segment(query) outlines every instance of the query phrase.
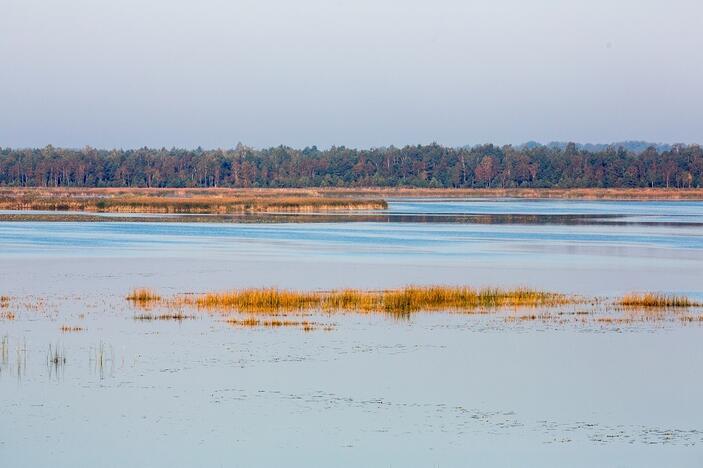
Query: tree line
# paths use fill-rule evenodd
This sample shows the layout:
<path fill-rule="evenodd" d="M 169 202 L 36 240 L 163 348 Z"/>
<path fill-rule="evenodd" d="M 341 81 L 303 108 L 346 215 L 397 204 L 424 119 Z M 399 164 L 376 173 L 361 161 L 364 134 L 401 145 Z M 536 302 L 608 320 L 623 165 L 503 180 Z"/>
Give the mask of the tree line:
<path fill-rule="evenodd" d="M 533 146 L 522 147 L 487 145 L 462 148 L 445 147 L 437 144 L 367 149 L 337 147 L 321 150 L 314 146 L 298 149 L 282 146 L 265 149 L 255 149 L 241 145 L 227 150 L 145 148 L 125 150 L 73 149 L 48 147 L 33 149 L 0 148 L 0 186 L 66 187 L 396 187 L 400 186 L 449 188 L 453 187 L 552 188 L 700 187 L 703 183 L 703 151 L 699 145 L 674 145 L 666 151 L 652 146 L 637 154 L 622 147 L 610 147 L 597 151 L 587 151 L 570 142 L 563 147 Z"/>

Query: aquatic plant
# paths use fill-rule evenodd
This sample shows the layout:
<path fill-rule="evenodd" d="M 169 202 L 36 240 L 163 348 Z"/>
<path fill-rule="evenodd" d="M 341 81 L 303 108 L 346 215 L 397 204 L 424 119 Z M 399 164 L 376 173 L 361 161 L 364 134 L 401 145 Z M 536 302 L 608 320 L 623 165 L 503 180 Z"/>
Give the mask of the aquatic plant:
<path fill-rule="evenodd" d="M 119 189 L 29 188 L 16 188 L 4 189 L 0 188 L 0 209 L 20 210 L 71 211 L 144 213 L 186 213 L 215 214 L 253 212 L 293 212 L 386 209 L 388 204 L 381 198 L 338 196 L 319 190 L 253 189 L 151 189 L 137 188 Z"/>
<path fill-rule="evenodd" d="M 302 293 L 272 288 L 265 289 L 249 289 L 237 290 L 221 293 L 208 293 L 196 298 L 195 303 L 198 307 L 207 308 L 228 308 L 246 311 L 268 311 L 282 309 L 290 310 L 312 308 L 319 306 L 320 302 L 320 297 L 318 293 Z"/>
<path fill-rule="evenodd" d="M 79 326 L 62 325 L 59 330 L 65 333 L 74 332 L 80 332 L 84 330 L 84 328 Z"/>
<path fill-rule="evenodd" d="M 10 321 L 15 320 L 16 316 L 15 313 L 14 313 L 10 311 L 2 311 L 4 312 L 0 312 L 0 319 Z"/>
<path fill-rule="evenodd" d="M 680 307 L 684 308 L 689 307 L 695 307 L 700 305 L 699 303 L 695 302 L 684 296 L 669 295 L 654 293 L 645 293 L 641 294 L 629 294 L 624 296 L 618 301 L 618 305 L 626 307 L 657 308 L 665 308 Z"/>
<path fill-rule="evenodd" d="M 476 289 L 464 287 L 430 286 L 424 287 L 411 286 L 403 288 L 388 290 L 365 290 L 347 289 L 312 292 L 302 292 L 272 288 L 235 290 L 218 293 L 209 293 L 193 296 L 181 296 L 163 301 L 164 305 L 173 307 L 194 306 L 199 308 L 223 311 L 235 311 L 268 313 L 281 310 L 286 311 L 319 309 L 329 312 L 340 311 L 385 312 L 396 314 L 405 314 L 416 311 L 453 310 L 469 311 L 473 310 L 506 307 L 545 306 L 554 306 L 575 302 L 577 298 L 555 293 L 533 290 L 525 288 L 507 289 L 490 288 Z"/>
<path fill-rule="evenodd" d="M 157 294 L 151 290 L 146 288 L 139 288 L 132 291 L 126 298 L 126 299 L 135 303 L 143 305 L 147 303 L 158 301 L 162 298 Z"/>

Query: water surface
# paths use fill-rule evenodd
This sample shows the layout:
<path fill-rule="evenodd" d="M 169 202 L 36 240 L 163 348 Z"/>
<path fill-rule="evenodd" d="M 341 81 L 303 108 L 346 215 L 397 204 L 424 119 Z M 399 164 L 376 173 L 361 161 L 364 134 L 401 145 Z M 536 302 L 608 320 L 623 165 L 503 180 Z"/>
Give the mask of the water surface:
<path fill-rule="evenodd" d="M 332 325 L 334 330 L 232 328 L 215 315 L 197 313 L 197 318 L 181 322 L 135 321 L 136 310 L 123 299 L 132 287 L 151 287 L 164 294 L 254 286 L 324 289 L 336 287 L 388 288 L 408 284 L 524 285 L 607 297 L 634 290 L 677 292 L 703 298 L 703 202 L 616 202 L 493 200 L 408 200 L 391 201 L 389 213 L 357 215 L 387 217 L 333 222 L 227 223 L 128 221 L 100 222 L 0 222 L 0 294 L 12 297 L 6 310 L 15 312 L 15 320 L 0 320 L 0 406 L 0 460 L 3 466 L 406 466 L 700 466 L 703 461 L 703 378 L 702 326 L 671 320 L 617 324 L 577 320 L 580 308 L 608 315 L 597 306 L 568 306 L 567 321 L 506 321 L 505 314 L 418 313 L 405 320 L 374 314 L 315 315 L 306 319 Z M 534 216 L 530 222 L 511 222 L 505 215 Z M 80 326 L 83 332 L 61 333 L 61 325 Z M 52 363 L 49 347 L 66 359 Z"/>

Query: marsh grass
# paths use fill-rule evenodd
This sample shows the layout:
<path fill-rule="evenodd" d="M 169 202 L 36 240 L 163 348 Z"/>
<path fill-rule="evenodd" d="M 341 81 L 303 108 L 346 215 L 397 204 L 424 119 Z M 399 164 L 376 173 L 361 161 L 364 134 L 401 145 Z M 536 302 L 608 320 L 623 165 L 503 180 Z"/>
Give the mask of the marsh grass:
<path fill-rule="evenodd" d="M 156 302 L 161 300 L 161 296 L 160 296 L 151 290 L 146 288 L 139 288 L 133 290 L 126 298 L 127 300 L 132 302 L 136 305 L 141 306 L 145 306 L 151 303 Z"/>
<path fill-rule="evenodd" d="M 3 311 L 1 312 L 0 313 L 0 319 L 10 321 L 12 321 L 16 319 L 16 315 L 14 312 L 8 311 Z"/>
<path fill-rule="evenodd" d="M 283 311 L 292 311 L 321 310 L 327 312 L 347 311 L 364 312 L 383 312 L 399 315 L 404 315 L 419 311 L 435 311 L 446 310 L 471 311 L 508 307 L 558 306 L 574 302 L 578 299 L 564 295 L 522 288 L 504 290 L 495 288 L 477 289 L 462 287 L 431 286 L 425 287 L 410 286 L 401 289 L 385 290 L 366 290 L 348 289 L 314 292 L 303 292 L 273 288 L 236 290 L 191 296 L 182 296 L 164 300 L 161 304 L 172 307 L 193 306 L 202 309 L 225 312 L 234 311 L 268 314 Z"/>
<path fill-rule="evenodd" d="M 642 294 L 629 294 L 624 296 L 618 301 L 618 305 L 625 307 L 646 308 L 680 308 L 697 307 L 701 305 L 684 296 L 667 295 L 655 293 L 644 293 Z"/>
<path fill-rule="evenodd" d="M 267 289 L 247 289 L 218 293 L 208 293 L 195 298 L 195 303 L 198 307 L 216 309 L 220 308 L 256 312 L 266 312 L 280 310 L 301 310 L 318 307 L 321 299 L 319 293 L 305 293 L 269 288 Z"/>
<path fill-rule="evenodd" d="M 10 297 L 8 296 L 0 295 L 0 309 L 9 307 L 10 303 Z"/>
<path fill-rule="evenodd" d="M 79 332 L 85 331 L 84 330 L 84 328 L 79 326 L 62 325 L 59 330 L 64 333 Z"/>
<path fill-rule="evenodd" d="M 137 188 L 119 189 L 24 188 L 0 188 L 0 209 L 17 210 L 74 211 L 105 212 L 219 214 L 250 212 L 295 212 L 379 209 L 387 209 L 387 204 L 382 198 L 352 197 L 316 190 L 278 190 L 196 189 L 141 189 Z"/>

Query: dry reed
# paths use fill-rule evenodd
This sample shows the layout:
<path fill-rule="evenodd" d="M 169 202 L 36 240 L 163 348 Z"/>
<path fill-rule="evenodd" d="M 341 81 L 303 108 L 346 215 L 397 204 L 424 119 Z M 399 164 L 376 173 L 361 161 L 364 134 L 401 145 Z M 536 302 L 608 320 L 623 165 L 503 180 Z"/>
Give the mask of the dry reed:
<path fill-rule="evenodd" d="M 238 311 L 268 313 L 278 311 L 296 311 L 318 309 L 330 312 L 338 311 L 385 312 L 397 314 L 405 314 L 422 310 L 430 311 L 443 310 L 470 310 L 509 307 L 544 306 L 555 306 L 575 302 L 575 298 L 559 294 L 521 288 L 505 290 L 493 288 L 479 289 L 464 287 L 449 287 L 437 286 L 421 287 L 411 286 L 400 289 L 373 291 L 346 289 L 323 292 L 301 292 L 271 288 L 234 290 L 220 293 L 209 293 L 198 296 L 166 300 L 165 304 L 173 306 L 193 305 L 199 308 L 224 311 L 234 310 Z"/>
<path fill-rule="evenodd" d="M 618 305 L 626 307 L 655 308 L 679 308 L 696 307 L 700 305 L 699 303 L 695 302 L 684 296 L 677 296 L 652 293 L 645 293 L 643 294 L 629 294 L 624 296 L 618 301 Z"/>
<path fill-rule="evenodd" d="M 382 199 L 339 196 L 316 190 L 242 190 L 220 189 L 102 189 L 42 188 L 0 188 L 0 209 L 19 210 L 78 211 L 102 212 L 157 213 L 187 213 L 216 214 L 251 212 L 293 212 L 353 210 L 368 209 L 387 209 L 387 203 Z"/>
<path fill-rule="evenodd" d="M 146 288 L 139 288 L 134 290 L 125 298 L 128 300 L 137 304 L 143 305 L 152 302 L 160 301 L 161 297 L 157 294 L 151 290 Z"/>

